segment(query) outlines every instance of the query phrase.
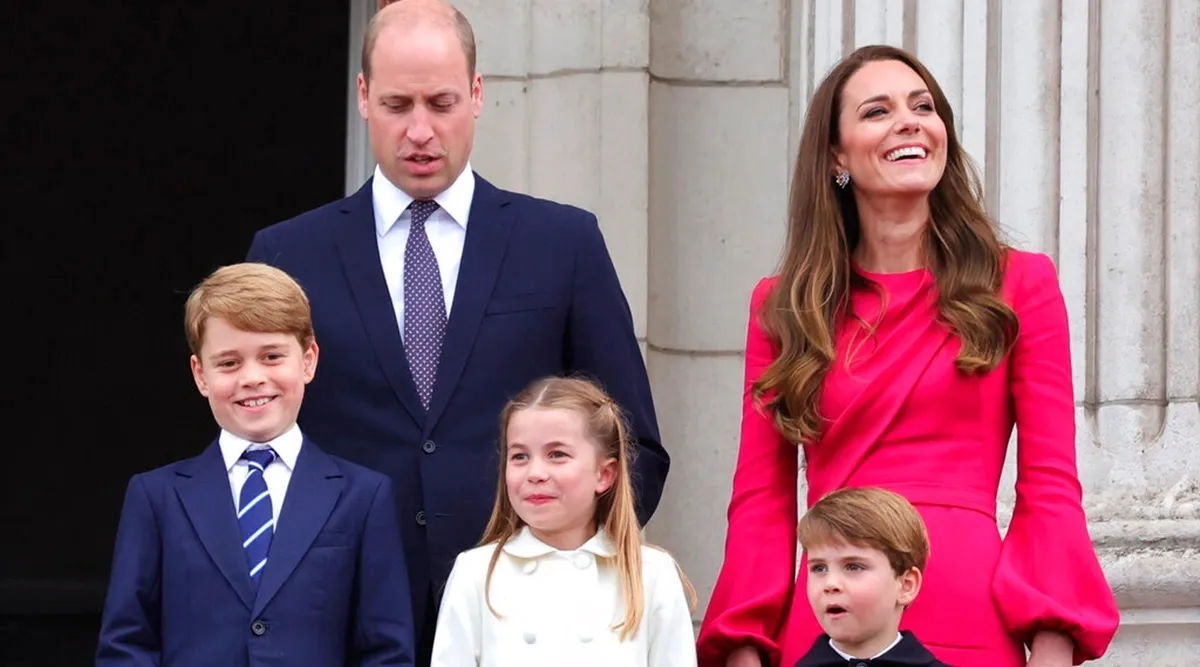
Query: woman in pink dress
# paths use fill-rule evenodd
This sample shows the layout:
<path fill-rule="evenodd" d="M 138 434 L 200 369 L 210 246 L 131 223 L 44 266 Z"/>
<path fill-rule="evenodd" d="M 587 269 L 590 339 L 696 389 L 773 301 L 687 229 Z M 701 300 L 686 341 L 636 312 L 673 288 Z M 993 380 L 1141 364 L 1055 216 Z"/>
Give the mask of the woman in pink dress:
<path fill-rule="evenodd" d="M 1054 267 L 1047 256 L 1004 247 L 983 208 L 978 179 L 955 135 L 952 111 L 937 82 L 914 56 L 887 46 L 861 48 L 836 66 L 817 90 L 808 109 L 792 185 L 786 255 L 778 275 L 760 281 L 751 298 L 741 439 L 729 510 L 725 560 L 697 640 L 700 667 L 792 666 L 822 632 L 805 596 L 807 567 L 796 568 L 797 476 L 801 449 L 811 503 L 840 487 L 876 485 L 899 492 L 917 506 L 927 524 L 932 548 L 922 590 L 903 622 L 943 662 L 960 667 L 1064 667 L 1103 655 L 1118 626 L 1118 610 L 1089 538 L 1076 468 L 1074 409 L 1067 312 Z M 1017 501 L 1009 530 L 1002 539 L 996 524 L 997 488 L 1013 424 L 1017 429 Z"/>

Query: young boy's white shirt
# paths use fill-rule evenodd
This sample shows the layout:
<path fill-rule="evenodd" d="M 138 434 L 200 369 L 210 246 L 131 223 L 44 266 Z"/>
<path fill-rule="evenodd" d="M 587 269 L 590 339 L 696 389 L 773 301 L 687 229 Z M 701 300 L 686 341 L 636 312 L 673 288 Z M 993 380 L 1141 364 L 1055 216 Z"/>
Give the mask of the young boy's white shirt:
<path fill-rule="evenodd" d="M 542 542 L 525 527 L 502 548 L 491 582 L 490 600 L 500 619 L 488 609 L 484 594 L 487 568 L 496 546 L 486 545 L 459 554 L 442 597 L 432 655 L 431 667 L 601 667 L 695 667 L 697 663 L 691 614 L 675 562 L 668 553 L 643 545 L 644 614 L 637 633 L 622 643 L 612 626 L 623 619 L 624 610 L 615 563 L 615 546 L 601 531 L 575 551 L 561 551 Z"/>

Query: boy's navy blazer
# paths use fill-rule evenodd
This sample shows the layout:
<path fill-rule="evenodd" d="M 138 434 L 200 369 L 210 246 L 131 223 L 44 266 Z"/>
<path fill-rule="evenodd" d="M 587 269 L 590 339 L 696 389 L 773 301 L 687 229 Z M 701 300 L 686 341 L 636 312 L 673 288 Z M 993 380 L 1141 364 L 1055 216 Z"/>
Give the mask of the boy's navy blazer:
<path fill-rule="evenodd" d="M 292 473 L 257 593 L 250 579 L 228 473 L 216 441 L 198 456 L 134 476 L 129 482 L 119 526 L 96 659 L 97 667 L 169 665 L 173 667 L 285 665 L 289 667 L 413 665 L 414 640 L 410 596 L 389 479 L 382 475 L 325 453 L 306 437 Z"/>
<path fill-rule="evenodd" d="M 301 283 L 311 301 L 320 365 L 299 415 L 300 426 L 319 441 L 338 444 L 328 451 L 389 475 L 395 486 L 419 633 L 424 633 L 425 605 L 430 593 L 439 594 L 458 553 L 476 545 L 488 521 L 496 494 L 498 417 L 506 402 L 537 377 L 577 371 L 598 380 L 628 415 L 637 447 L 633 468 L 639 519 L 644 524 L 658 506 L 670 460 L 661 443 L 646 369 L 628 305 L 595 216 L 578 208 L 503 190 L 475 174 L 475 186 L 453 303 L 450 310 L 429 409 L 423 409 L 412 375 L 379 255 L 370 178 L 355 194 L 257 232 L 246 258 L 280 267 Z"/>

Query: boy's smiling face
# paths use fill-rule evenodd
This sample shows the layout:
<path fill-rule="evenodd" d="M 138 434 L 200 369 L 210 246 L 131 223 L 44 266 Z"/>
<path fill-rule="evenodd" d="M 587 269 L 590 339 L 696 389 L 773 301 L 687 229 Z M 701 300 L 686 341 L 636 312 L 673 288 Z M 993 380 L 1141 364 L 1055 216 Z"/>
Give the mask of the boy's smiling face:
<path fill-rule="evenodd" d="M 921 572 L 915 567 L 898 576 L 893 570 L 885 553 L 875 548 L 856 546 L 841 541 L 815 546 L 807 550 L 807 587 L 808 599 L 821 626 L 843 652 L 859 658 L 870 658 L 886 649 L 896 638 L 903 611 L 915 598 L 920 586 Z"/>
<path fill-rule="evenodd" d="M 240 330 L 219 318 L 209 318 L 204 327 L 204 338 L 199 354 L 191 356 L 191 367 L 196 384 L 201 394 L 208 398 L 215 419 L 222 428 L 250 442 L 261 443 L 269 442 L 289 429 L 296 421 L 306 385 L 313 379 L 317 362 L 318 351 L 315 341 L 306 349 L 302 348 L 296 336 L 285 333 L 258 333 Z"/>

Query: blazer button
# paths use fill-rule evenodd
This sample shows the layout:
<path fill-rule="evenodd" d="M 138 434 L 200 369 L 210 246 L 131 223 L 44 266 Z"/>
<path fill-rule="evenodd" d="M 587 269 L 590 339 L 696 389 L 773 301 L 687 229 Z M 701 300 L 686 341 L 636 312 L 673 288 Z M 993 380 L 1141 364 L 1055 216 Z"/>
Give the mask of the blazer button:
<path fill-rule="evenodd" d="M 437 448 L 436 444 L 432 441 L 427 440 L 423 443 L 422 447 L 423 451 L 427 454 L 431 454 L 435 452 Z"/>
<path fill-rule="evenodd" d="M 252 623 L 251 628 L 252 633 L 256 636 L 262 636 L 266 633 L 267 627 L 262 621 L 259 620 Z"/>
<path fill-rule="evenodd" d="M 427 519 L 426 514 L 423 510 L 417 512 L 415 516 L 415 520 L 418 525 L 423 526 L 427 525 Z"/>

